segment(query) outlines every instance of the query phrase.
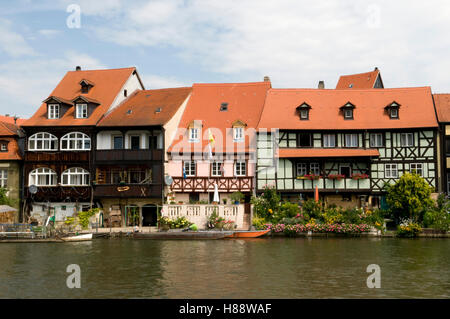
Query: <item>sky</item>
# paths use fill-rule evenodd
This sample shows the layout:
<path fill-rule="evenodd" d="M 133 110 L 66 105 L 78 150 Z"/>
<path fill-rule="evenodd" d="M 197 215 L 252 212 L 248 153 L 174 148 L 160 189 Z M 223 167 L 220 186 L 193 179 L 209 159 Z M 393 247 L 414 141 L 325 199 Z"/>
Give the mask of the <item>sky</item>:
<path fill-rule="evenodd" d="M 79 65 L 84 69 L 136 67 L 147 89 L 187 86 L 197 83 L 232 82 L 257 82 L 269 75 L 273 88 L 316 88 L 320 80 L 325 81 L 325 88 L 334 88 L 340 75 L 372 71 L 377 66 L 380 70 L 385 87 L 431 86 L 434 93 L 450 93 L 450 36 L 450 2 L 446 0 L 416 1 L 362 1 L 332 0 L 313 1 L 291 0 L 190 0 L 42 0 L 38 1 L 26 0 L 10 1 L 0 0 L 0 115 L 8 114 L 26 118 L 34 113 L 66 73 Z"/>

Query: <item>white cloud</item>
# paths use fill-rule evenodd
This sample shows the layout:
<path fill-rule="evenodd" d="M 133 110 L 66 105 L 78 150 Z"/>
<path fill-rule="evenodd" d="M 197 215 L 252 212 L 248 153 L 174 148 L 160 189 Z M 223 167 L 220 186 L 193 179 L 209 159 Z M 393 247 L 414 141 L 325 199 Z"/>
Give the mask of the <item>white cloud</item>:
<path fill-rule="evenodd" d="M 432 85 L 439 90 L 448 85 L 446 70 L 438 66 L 447 59 L 450 38 L 445 35 L 450 28 L 450 7 L 447 1 L 439 0 L 431 4 L 421 1 L 386 1 L 370 2 L 337 0 L 316 2 L 295 0 L 263 1 L 244 0 L 234 1 L 213 0 L 171 1 L 153 1 L 123 2 L 121 9 L 94 30 L 101 39 L 126 46 L 166 46 L 175 48 L 180 56 L 192 63 L 197 63 L 207 70 L 226 74 L 232 78 L 260 77 L 266 74 L 271 76 L 274 86 L 316 86 L 318 80 L 326 80 L 326 87 L 334 87 L 340 74 L 370 71 L 376 66 L 381 69 L 386 86 L 413 85 Z"/>
<path fill-rule="evenodd" d="M 4 19 L 0 19 L 0 51 L 5 53 L 12 57 L 17 57 L 22 56 L 33 55 L 36 53 L 31 46 L 29 46 L 22 35 L 12 30 L 12 23 L 8 20 Z"/>
<path fill-rule="evenodd" d="M 60 30 L 50 29 L 42 29 L 38 31 L 39 34 L 47 38 L 52 38 L 62 33 Z"/>
<path fill-rule="evenodd" d="M 147 90 L 148 89 L 157 89 L 164 88 L 179 87 L 190 86 L 193 84 L 187 84 L 182 82 L 178 80 L 173 77 L 165 77 L 157 75 L 149 75 L 143 74 L 142 76 L 142 80 Z"/>

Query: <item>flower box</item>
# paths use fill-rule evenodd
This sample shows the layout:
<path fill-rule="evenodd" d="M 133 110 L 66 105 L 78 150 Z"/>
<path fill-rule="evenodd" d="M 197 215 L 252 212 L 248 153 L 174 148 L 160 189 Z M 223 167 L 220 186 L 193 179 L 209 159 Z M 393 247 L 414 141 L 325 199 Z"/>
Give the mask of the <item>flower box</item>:
<path fill-rule="evenodd" d="M 366 179 L 370 177 L 366 174 L 362 174 L 356 173 L 357 174 L 352 174 L 351 178 L 355 180 L 364 179 Z"/>
<path fill-rule="evenodd" d="M 312 180 L 318 180 L 322 177 L 320 175 L 312 174 L 308 174 L 303 176 L 305 179 Z"/>
<path fill-rule="evenodd" d="M 345 178 L 345 175 L 339 174 L 330 174 L 326 177 L 329 179 L 334 180 L 340 180 Z"/>

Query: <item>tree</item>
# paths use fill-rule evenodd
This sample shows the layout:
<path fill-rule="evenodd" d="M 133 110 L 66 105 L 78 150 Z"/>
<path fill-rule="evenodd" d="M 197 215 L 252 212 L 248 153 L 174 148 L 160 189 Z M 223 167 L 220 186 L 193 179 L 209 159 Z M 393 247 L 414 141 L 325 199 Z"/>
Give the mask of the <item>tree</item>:
<path fill-rule="evenodd" d="M 0 187 L 0 205 L 10 205 L 10 200 L 6 194 L 7 193 L 7 189 L 2 187 Z"/>
<path fill-rule="evenodd" d="M 433 201 L 430 197 L 433 189 L 421 176 L 415 173 L 405 173 L 394 185 L 387 185 L 387 193 L 386 200 L 395 218 L 397 223 L 399 223 L 401 219 L 410 218 L 416 222 L 420 222 L 426 210 L 433 206 Z"/>

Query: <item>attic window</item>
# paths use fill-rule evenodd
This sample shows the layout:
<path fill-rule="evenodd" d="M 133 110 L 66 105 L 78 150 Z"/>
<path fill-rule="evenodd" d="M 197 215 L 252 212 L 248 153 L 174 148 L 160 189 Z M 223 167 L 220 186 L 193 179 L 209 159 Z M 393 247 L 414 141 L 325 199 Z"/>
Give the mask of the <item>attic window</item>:
<path fill-rule="evenodd" d="M 94 85 L 93 83 L 85 79 L 84 79 L 79 82 L 79 83 L 81 86 L 81 93 L 85 93 L 83 94 L 89 93 L 89 91 Z"/>
<path fill-rule="evenodd" d="M 221 102 L 220 111 L 227 111 L 228 109 L 228 103 L 224 103 L 226 102 L 222 103 Z"/>
<path fill-rule="evenodd" d="M 7 152 L 8 150 L 8 146 L 7 148 L 8 143 L 6 142 L 2 142 L 4 141 L 0 142 L 0 152 Z"/>
<path fill-rule="evenodd" d="M 162 110 L 161 106 L 160 108 L 159 106 L 155 111 L 155 113 L 160 113 Z"/>
<path fill-rule="evenodd" d="M 352 82 L 350 85 L 349 83 L 349 88 L 352 88 L 353 86 Z"/>
<path fill-rule="evenodd" d="M 58 119 L 60 113 L 59 104 L 49 104 L 48 107 L 48 119 Z"/>
<path fill-rule="evenodd" d="M 124 97 L 127 97 L 127 90 L 125 88 L 124 93 Z"/>
<path fill-rule="evenodd" d="M 308 103 L 304 103 L 302 104 L 296 108 L 296 109 L 299 114 L 300 120 L 309 120 L 309 111 L 311 108 L 312 107 L 307 104 Z"/>
<path fill-rule="evenodd" d="M 128 115 L 132 113 L 132 110 L 130 108 L 126 113 L 127 115 L 128 113 Z"/>
<path fill-rule="evenodd" d="M 399 112 L 400 104 L 394 101 L 395 102 L 393 102 L 385 107 L 385 109 L 388 114 L 391 120 L 392 119 L 398 119 L 399 117 Z"/>
<path fill-rule="evenodd" d="M 87 85 L 83 85 L 82 83 L 81 89 L 81 93 L 88 93 L 89 89 L 89 86 Z"/>
<path fill-rule="evenodd" d="M 341 109 L 343 113 L 344 119 L 349 120 L 355 119 L 354 118 L 354 111 L 355 105 L 349 102 L 348 101 L 345 105 L 340 108 Z"/>

